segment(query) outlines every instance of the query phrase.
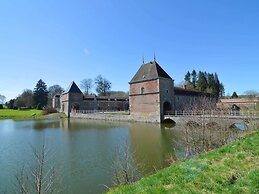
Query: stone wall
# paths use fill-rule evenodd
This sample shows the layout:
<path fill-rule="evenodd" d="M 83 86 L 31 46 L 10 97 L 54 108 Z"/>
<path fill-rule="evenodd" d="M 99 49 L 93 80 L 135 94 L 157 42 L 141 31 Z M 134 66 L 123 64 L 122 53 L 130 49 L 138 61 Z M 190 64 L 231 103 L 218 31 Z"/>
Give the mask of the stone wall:
<path fill-rule="evenodd" d="M 77 118 L 95 120 L 99 120 L 116 121 L 134 122 L 138 122 L 155 123 L 160 123 L 158 120 L 157 115 L 153 115 L 155 116 L 153 118 L 152 115 L 147 116 L 135 115 L 126 115 L 102 113 L 91 113 L 85 114 L 73 112 L 71 112 L 70 117 L 73 118 Z"/>
<path fill-rule="evenodd" d="M 61 107 L 60 112 L 64 112 L 68 117 L 69 115 L 70 110 L 69 105 L 69 95 L 68 93 L 66 94 L 62 94 L 60 97 L 60 101 Z"/>
<path fill-rule="evenodd" d="M 159 79 L 160 97 L 160 112 L 162 117 L 165 111 L 173 111 L 175 109 L 174 102 L 174 84 L 173 80 L 169 79 L 161 78 Z M 167 103 L 167 106 L 164 104 Z M 168 106 L 170 103 L 170 107 Z"/>
<path fill-rule="evenodd" d="M 175 111 L 180 111 L 188 109 L 189 106 L 191 105 L 192 101 L 196 101 L 197 97 L 184 95 L 175 95 L 175 102 L 174 100 L 175 106 Z"/>
<path fill-rule="evenodd" d="M 115 114 L 99 113 L 93 113 L 85 114 L 72 112 L 70 115 L 71 118 L 80 118 L 87 119 L 98 120 L 102 120 L 119 121 L 130 121 L 131 119 L 130 120 L 130 115 Z"/>
<path fill-rule="evenodd" d="M 222 100 L 221 98 L 217 104 L 217 107 L 220 109 L 231 109 L 234 104 L 241 108 L 241 110 L 257 110 L 257 104 L 259 104 L 259 98 L 238 98 L 226 99 L 222 98 Z"/>
<path fill-rule="evenodd" d="M 76 112 L 76 110 L 100 110 L 121 111 L 128 110 L 129 106 L 129 104 L 128 99 L 120 98 L 100 97 L 93 96 L 90 98 L 86 98 L 82 95 L 84 94 L 76 93 L 66 93 L 61 95 L 60 99 L 61 109 L 60 107 L 60 112 L 64 112 L 69 118 L 71 112 Z M 57 108 L 54 106 L 53 106 L 53 107 Z"/>
<path fill-rule="evenodd" d="M 52 100 L 52 107 L 54 108 L 59 112 L 61 108 L 60 99 L 60 95 L 55 95 Z"/>
<path fill-rule="evenodd" d="M 189 111 L 194 110 L 192 111 L 199 110 L 206 110 L 215 109 L 216 107 L 216 98 L 212 97 L 189 95 L 175 95 L 175 111 Z"/>
<path fill-rule="evenodd" d="M 86 96 L 81 104 L 80 110 L 106 110 L 117 111 L 121 111 L 128 110 L 129 108 L 129 104 L 128 99 L 120 98 L 104 97 L 97 97 L 93 96 L 92 98 Z"/>

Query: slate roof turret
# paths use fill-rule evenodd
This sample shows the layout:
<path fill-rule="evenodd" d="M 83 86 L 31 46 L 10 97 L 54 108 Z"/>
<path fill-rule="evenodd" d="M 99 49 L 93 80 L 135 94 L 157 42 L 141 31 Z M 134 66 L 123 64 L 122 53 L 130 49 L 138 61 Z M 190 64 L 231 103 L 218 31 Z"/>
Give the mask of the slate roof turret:
<path fill-rule="evenodd" d="M 82 95 L 82 92 L 75 83 L 74 80 L 69 86 L 65 92 L 64 93 L 64 94 L 69 93 L 81 93 Z"/>
<path fill-rule="evenodd" d="M 151 61 L 151 62 L 143 64 L 142 65 L 132 79 L 129 83 L 131 84 L 134 83 L 146 81 L 153 80 L 160 78 L 163 78 L 172 79 L 162 68 L 156 61 Z"/>

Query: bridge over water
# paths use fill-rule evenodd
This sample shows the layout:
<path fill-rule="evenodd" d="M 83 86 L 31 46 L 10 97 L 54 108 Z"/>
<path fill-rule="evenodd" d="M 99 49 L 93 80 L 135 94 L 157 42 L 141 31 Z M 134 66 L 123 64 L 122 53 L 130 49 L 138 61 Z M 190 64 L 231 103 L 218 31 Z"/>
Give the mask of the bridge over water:
<path fill-rule="evenodd" d="M 166 112 L 164 115 L 163 121 L 165 122 L 170 121 L 168 122 L 172 121 L 176 123 L 186 123 L 192 121 L 197 122 L 201 122 L 201 121 L 205 123 L 215 122 L 220 123 L 224 121 L 224 122 L 235 123 L 255 123 L 259 122 L 259 111 L 208 111 L 176 111 L 172 112 Z"/>

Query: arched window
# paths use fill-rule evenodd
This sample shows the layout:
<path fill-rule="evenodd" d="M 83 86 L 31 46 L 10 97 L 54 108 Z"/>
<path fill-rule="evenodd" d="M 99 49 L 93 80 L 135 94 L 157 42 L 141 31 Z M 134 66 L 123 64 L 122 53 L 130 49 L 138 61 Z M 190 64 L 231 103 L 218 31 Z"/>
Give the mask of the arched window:
<path fill-rule="evenodd" d="M 141 94 L 144 94 L 145 90 L 143 86 L 141 89 Z"/>

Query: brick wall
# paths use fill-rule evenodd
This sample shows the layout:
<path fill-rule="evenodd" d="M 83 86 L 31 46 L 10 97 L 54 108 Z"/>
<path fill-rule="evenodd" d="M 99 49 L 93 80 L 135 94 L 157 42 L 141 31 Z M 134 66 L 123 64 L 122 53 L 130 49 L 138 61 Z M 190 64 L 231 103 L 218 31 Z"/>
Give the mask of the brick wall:
<path fill-rule="evenodd" d="M 130 109 L 131 118 L 135 120 L 141 120 L 147 122 L 159 122 L 161 121 L 160 110 L 160 105 L 159 84 L 159 80 L 153 80 L 149 81 L 137 83 L 134 83 L 130 85 L 130 95 L 129 99 Z M 144 88 L 143 93 L 142 95 L 141 91 L 141 88 Z"/>
<path fill-rule="evenodd" d="M 134 96 L 130 96 L 130 111 L 133 112 L 158 112 L 159 110 L 159 94 L 150 94 L 148 95 L 142 95 Z"/>
<path fill-rule="evenodd" d="M 158 80 L 151 80 L 151 81 L 136 83 L 130 85 L 130 95 L 142 94 L 141 93 L 141 89 L 143 86 L 144 90 L 144 93 L 152 93 L 159 92 L 159 84 Z"/>

